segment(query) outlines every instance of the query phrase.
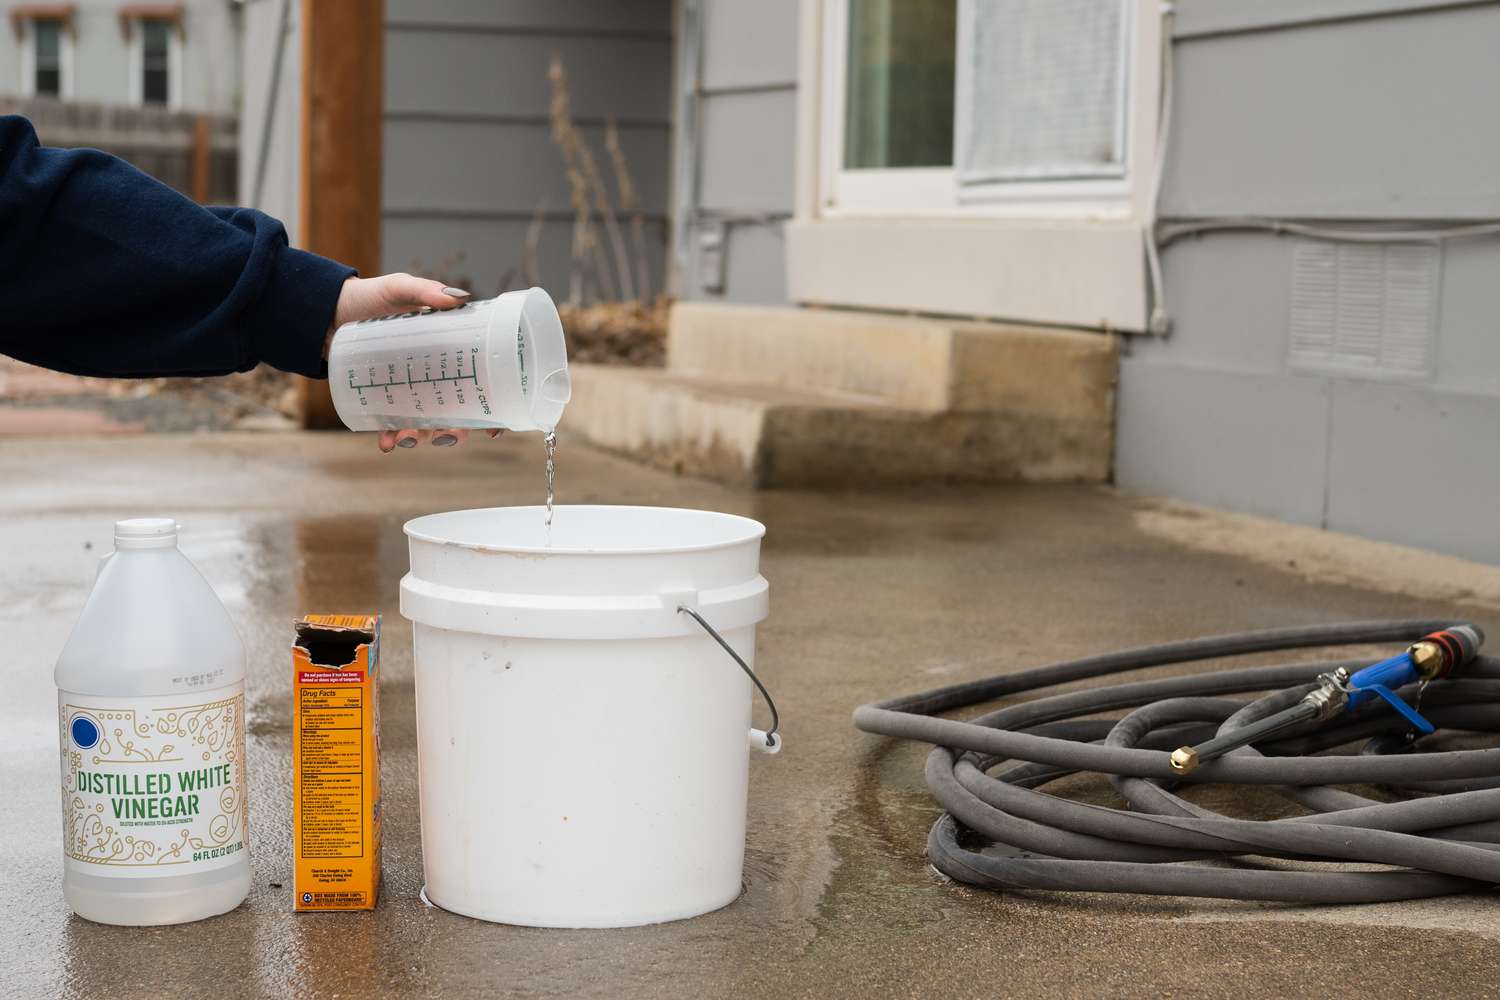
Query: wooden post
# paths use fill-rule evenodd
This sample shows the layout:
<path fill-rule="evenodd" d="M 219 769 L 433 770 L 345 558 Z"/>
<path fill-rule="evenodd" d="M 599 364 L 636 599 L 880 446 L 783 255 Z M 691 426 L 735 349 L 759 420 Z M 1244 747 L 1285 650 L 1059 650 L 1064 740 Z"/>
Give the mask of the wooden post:
<path fill-rule="evenodd" d="M 301 149 L 298 240 L 303 248 L 351 265 L 366 277 L 380 273 L 381 254 L 383 77 L 383 0 L 301 0 Z M 303 422 L 309 429 L 339 426 L 325 382 L 305 380 Z"/>
<path fill-rule="evenodd" d="M 192 196 L 199 204 L 207 204 L 210 198 L 211 162 L 211 136 L 210 121 L 208 115 L 200 114 L 194 120 L 192 138 L 192 167 L 191 174 Z"/>

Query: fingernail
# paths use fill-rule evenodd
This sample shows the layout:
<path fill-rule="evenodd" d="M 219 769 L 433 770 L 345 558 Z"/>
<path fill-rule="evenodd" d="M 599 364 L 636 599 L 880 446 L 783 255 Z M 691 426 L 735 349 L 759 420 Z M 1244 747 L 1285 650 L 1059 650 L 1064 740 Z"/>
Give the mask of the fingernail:
<path fill-rule="evenodd" d="M 466 290 L 454 287 L 443 287 L 443 292 L 448 295 L 455 298 L 466 298 L 471 296 L 470 292 Z"/>
<path fill-rule="evenodd" d="M 405 448 L 415 447 L 418 443 L 416 437 L 412 436 L 399 438 L 396 443 L 398 447 Z"/>
<path fill-rule="evenodd" d="M 433 446 L 440 447 L 447 447 L 456 444 L 458 439 L 455 435 L 449 434 L 440 434 L 433 437 L 432 442 Z"/>

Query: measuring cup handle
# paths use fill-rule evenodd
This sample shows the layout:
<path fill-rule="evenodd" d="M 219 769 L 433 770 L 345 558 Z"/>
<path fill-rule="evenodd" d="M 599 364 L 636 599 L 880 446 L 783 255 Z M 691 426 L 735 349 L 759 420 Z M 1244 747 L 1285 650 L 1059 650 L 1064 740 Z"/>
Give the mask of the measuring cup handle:
<path fill-rule="evenodd" d="M 706 620 L 696 610 L 680 604 L 676 611 L 689 615 L 735 662 L 752 681 L 765 700 L 772 715 L 772 727 L 766 731 L 749 729 L 748 738 L 750 746 L 769 755 L 779 753 L 783 740 L 779 733 L 779 712 L 769 692 L 748 664 Z"/>

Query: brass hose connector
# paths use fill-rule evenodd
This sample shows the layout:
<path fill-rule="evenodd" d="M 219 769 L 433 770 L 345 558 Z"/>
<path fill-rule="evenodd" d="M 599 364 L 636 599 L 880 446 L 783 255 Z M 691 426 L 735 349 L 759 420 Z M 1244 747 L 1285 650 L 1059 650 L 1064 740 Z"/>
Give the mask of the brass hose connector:
<path fill-rule="evenodd" d="M 1191 747 L 1185 746 L 1177 749 L 1170 755 L 1170 764 L 1173 770 L 1180 774 L 1187 774 L 1193 771 L 1198 764 L 1198 753 Z"/>
<path fill-rule="evenodd" d="M 1422 640 L 1411 645 L 1408 650 L 1413 665 L 1424 680 L 1432 680 L 1445 672 L 1446 662 L 1443 650 L 1434 642 L 1427 640 Z"/>

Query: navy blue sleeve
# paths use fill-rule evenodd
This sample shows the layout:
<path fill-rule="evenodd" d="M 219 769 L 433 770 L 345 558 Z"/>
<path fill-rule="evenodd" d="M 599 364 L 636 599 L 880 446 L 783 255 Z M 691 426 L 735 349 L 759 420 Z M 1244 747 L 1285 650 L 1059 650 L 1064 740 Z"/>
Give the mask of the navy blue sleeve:
<path fill-rule="evenodd" d="M 205 209 L 121 160 L 97 150 L 42 148 L 29 121 L 17 116 L 0 116 L 0 352 L 26 362 L 74 374 L 111 377 L 200 376 L 247 370 L 262 362 L 311 377 L 327 377 L 321 351 L 343 281 L 356 272 L 345 265 L 289 247 L 284 227 L 272 217 L 250 209 Z"/>

